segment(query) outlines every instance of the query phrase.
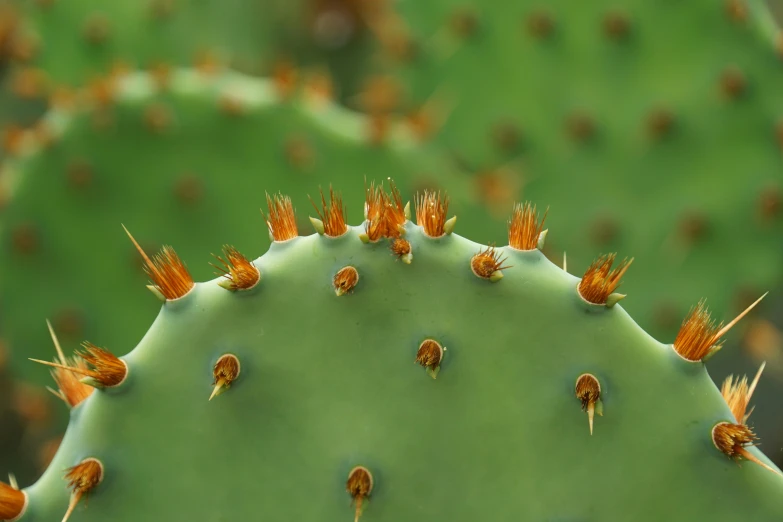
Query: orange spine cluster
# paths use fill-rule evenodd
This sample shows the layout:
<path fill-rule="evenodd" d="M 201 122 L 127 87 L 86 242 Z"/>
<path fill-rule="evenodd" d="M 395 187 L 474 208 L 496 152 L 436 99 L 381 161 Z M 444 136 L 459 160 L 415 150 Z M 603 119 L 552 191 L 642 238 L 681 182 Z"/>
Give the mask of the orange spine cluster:
<path fill-rule="evenodd" d="M 597 258 L 586 271 L 578 287 L 579 293 L 585 301 L 595 304 L 606 304 L 609 297 L 616 289 L 619 285 L 622 277 L 629 267 L 633 260 L 624 260 L 614 269 L 611 268 L 617 254 L 610 254 Z"/>
<path fill-rule="evenodd" d="M 322 190 L 321 193 L 321 200 L 322 210 L 318 208 L 312 200 L 311 201 L 323 225 L 324 234 L 331 237 L 337 237 L 343 235 L 348 229 L 345 219 L 345 208 L 341 196 L 336 194 L 330 186 L 329 192 L 330 196 L 328 204 Z"/>
<path fill-rule="evenodd" d="M 398 238 L 402 233 L 403 227 L 406 221 L 405 210 L 400 193 L 394 183 L 390 181 L 390 193 L 386 193 L 381 185 L 377 186 L 373 183 L 365 191 L 366 198 L 365 205 L 365 211 L 366 217 L 365 232 L 370 242 L 374 242 L 382 238 Z"/>
<path fill-rule="evenodd" d="M 113 387 L 122 383 L 127 375 L 127 366 L 123 361 L 111 353 L 88 342 L 84 342 L 83 346 L 87 352 L 76 352 L 82 360 L 71 365 L 63 363 L 55 363 L 34 359 L 30 359 L 36 362 L 78 375 L 83 375 L 88 379 L 75 380 L 83 385 L 87 384 L 97 387 Z M 85 392 L 69 378 L 64 378 L 58 374 L 55 379 L 60 387 L 60 394 L 56 394 L 68 403 L 74 406 L 86 398 L 90 394 Z M 62 356 L 61 361 L 66 360 Z"/>
<path fill-rule="evenodd" d="M 513 248 L 520 250 L 533 250 L 537 248 L 539 240 L 541 236 L 548 211 L 545 211 L 543 218 L 539 221 L 536 211 L 536 207 L 527 202 L 523 204 L 515 204 L 508 228 L 509 245 Z"/>
<path fill-rule="evenodd" d="M 20 516 L 25 510 L 27 503 L 27 497 L 25 493 L 10 485 L 0 482 L 0 520 L 13 520 Z"/>
<path fill-rule="evenodd" d="M 501 252 L 490 246 L 474 255 L 471 259 L 471 269 L 475 275 L 484 279 L 496 280 L 502 277 L 501 271 L 510 267 L 503 264 L 506 258 L 501 258 Z"/>
<path fill-rule="evenodd" d="M 718 351 L 721 347 L 720 338 L 724 335 L 760 302 L 767 294 L 765 293 L 730 322 L 724 326 L 722 322 L 717 324 L 712 320 L 703 300 L 698 303 L 696 307 L 691 310 L 682 324 L 673 344 L 674 350 L 685 359 L 692 362 L 701 361 Z"/>
<path fill-rule="evenodd" d="M 445 226 L 449 203 L 448 195 L 441 197 L 440 192 L 436 193 L 425 190 L 423 193 L 417 195 L 416 200 L 416 212 L 417 224 L 423 228 L 426 235 L 433 237 L 440 237 L 446 233 Z"/>
<path fill-rule="evenodd" d="M 723 344 L 717 342 L 716 335 L 723 327 L 723 323 L 716 324 L 712 319 L 703 299 L 689 313 L 683 322 L 673 344 L 675 351 L 685 359 L 691 361 L 699 361 L 720 349 Z"/>
<path fill-rule="evenodd" d="M 371 474 L 368 469 L 362 466 L 357 466 L 350 471 L 346 485 L 346 489 L 355 504 L 355 522 L 358 522 L 362 511 L 363 502 L 370 496 L 373 486 L 373 479 Z"/>
<path fill-rule="evenodd" d="M 78 377 L 79 374 L 84 375 L 88 370 L 86 362 L 81 358 L 75 357 L 68 359 L 64 354 L 58 339 L 50 322 L 47 319 L 47 325 L 58 356 L 56 360 L 60 366 L 55 366 L 51 372 L 52 377 L 57 385 L 57 391 L 49 389 L 56 396 L 62 400 L 71 408 L 76 406 L 88 398 L 94 390 L 94 388 L 81 382 Z"/>
<path fill-rule="evenodd" d="M 218 256 L 214 256 L 223 266 L 211 265 L 219 270 L 226 279 L 224 282 L 229 290 L 245 290 L 254 287 L 260 279 L 260 272 L 252 263 L 233 246 L 225 245 L 224 250 L 227 260 L 225 260 Z"/>
<path fill-rule="evenodd" d="M 333 278 L 333 286 L 337 295 L 340 296 L 350 292 L 357 284 L 359 280 L 359 272 L 352 266 L 346 266 L 338 271 Z"/>
<path fill-rule="evenodd" d="M 97 459 L 91 458 L 87 458 L 78 464 L 68 469 L 64 477 L 68 483 L 68 487 L 72 490 L 70 503 L 62 522 L 67 522 L 67 521 L 81 498 L 89 494 L 94 488 L 98 486 L 103 479 L 103 465 Z"/>
<path fill-rule="evenodd" d="M 239 375 L 241 367 L 238 358 L 231 354 L 225 354 L 219 358 L 213 368 L 213 390 L 209 398 L 211 400 L 223 390 L 229 388 Z"/>
<path fill-rule="evenodd" d="M 279 194 L 271 198 L 268 193 L 266 197 L 268 209 L 268 215 L 262 214 L 267 224 L 270 234 L 275 241 L 285 241 L 294 238 L 298 236 L 295 214 L 290 197 Z"/>
<path fill-rule="evenodd" d="M 721 422 L 714 426 L 712 433 L 713 443 L 724 454 L 733 459 L 744 458 L 759 465 L 772 472 L 779 473 L 776 469 L 762 461 L 750 452 L 747 448 L 754 445 L 759 440 L 754 431 L 746 424 L 751 412 L 746 411 L 764 368 L 762 363 L 750 387 L 745 376 L 742 380 L 734 381 L 733 376 L 729 376 L 724 382 L 721 389 L 721 394 L 730 408 L 736 423 L 728 422 Z"/>
<path fill-rule="evenodd" d="M 77 352 L 77 355 L 81 357 L 92 369 L 85 373 L 100 387 L 113 387 L 122 383 L 127 374 L 127 365 L 120 359 L 107 350 L 96 346 L 88 342 L 84 342 L 83 345 L 87 352 Z"/>
<path fill-rule="evenodd" d="M 173 249 L 168 246 L 164 246 L 159 254 L 155 255 L 152 259 L 148 256 L 126 228 L 126 232 L 145 262 L 144 269 L 152 281 L 156 290 L 168 300 L 173 300 L 184 296 L 194 287 L 195 283 L 186 267 Z"/>
<path fill-rule="evenodd" d="M 416 355 L 415 362 L 426 368 L 434 369 L 439 366 L 443 356 L 443 348 L 436 340 L 428 339 L 421 343 Z"/>
<path fill-rule="evenodd" d="M 88 398 L 94 390 L 94 388 L 81 382 L 77 376 L 78 374 L 85 375 L 89 371 L 85 361 L 81 358 L 61 359 L 61 365 L 74 369 L 67 369 L 60 367 L 54 368 L 51 372 L 53 378 L 59 389 L 54 394 L 66 403 L 69 407 L 73 408 Z"/>

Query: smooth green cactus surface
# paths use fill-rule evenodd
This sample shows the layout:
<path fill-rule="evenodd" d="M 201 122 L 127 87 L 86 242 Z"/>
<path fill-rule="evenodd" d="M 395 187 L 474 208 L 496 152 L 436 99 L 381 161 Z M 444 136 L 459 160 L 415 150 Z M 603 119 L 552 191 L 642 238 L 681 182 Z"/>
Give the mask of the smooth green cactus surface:
<path fill-rule="evenodd" d="M 484 247 L 455 234 L 432 239 L 408 222 L 405 228 L 415 256 L 409 266 L 390 255 L 387 243 L 363 244 L 359 226 L 338 239 L 313 235 L 275 244 L 256 262 L 262 281 L 250 291 L 229 292 L 214 280 L 201 283 L 181 299 L 167 302 L 138 346 L 115 346 L 129 370 L 121 386 L 96 392 L 74 409 L 65 439 L 48 472 L 27 490 L 29 505 L 22 522 L 59 520 L 70 501 L 62 471 L 90 457 L 102 461 L 104 479 L 74 511 L 73 522 L 159 520 L 353 520 L 354 512 L 344 486 L 350 470 L 360 464 L 372 472 L 375 486 L 360 518 L 362 522 L 412 520 L 447 521 L 503 520 L 654 521 L 775 521 L 783 518 L 783 478 L 754 464 L 737 465 L 715 448 L 710 435 L 714 424 L 733 418 L 702 363 L 687 363 L 668 346 L 647 335 L 619 305 L 612 308 L 586 304 L 577 293 L 578 280 L 537 252 L 501 248 L 509 266 L 496 284 L 473 275 L 470 258 Z M 604 410 L 590 436 L 587 416 L 574 394 L 575 380 L 586 371 L 599 379 Z M 241 360 L 241 374 L 230 388 L 210 402 L 213 364 L 226 352 Z M 414 361 L 419 344 L 428 337 L 442 343 L 447 352 L 436 380 Z M 337 297 L 331 283 L 336 272 L 349 264 L 361 275 L 353 291 Z"/>
<path fill-rule="evenodd" d="M 624 289 L 632 296 L 625 304 L 647 331 L 671 334 L 696 296 L 705 296 L 713 309 L 727 314 L 736 309 L 736 295 L 745 288 L 758 295 L 783 281 L 782 219 L 783 126 L 783 66 L 778 46 L 782 36 L 760 1 L 632 2 L 558 0 L 553 2 L 524 2 L 441 0 L 430 2 L 398 2 L 394 6 L 422 51 L 415 58 L 393 69 L 415 103 L 434 95 L 442 95 L 451 112 L 436 140 L 475 173 L 476 194 L 504 218 L 513 199 L 530 199 L 548 204 L 552 252 L 559 259 L 565 249 L 571 262 L 582 267 L 598 248 L 635 256 L 634 277 Z M 503 241 L 502 230 L 498 227 L 488 241 Z"/>
<path fill-rule="evenodd" d="M 191 70 L 173 71 L 166 92 L 159 92 L 147 73 L 133 73 L 118 81 L 114 104 L 107 109 L 96 108 L 54 109 L 44 122 L 54 142 L 46 148 L 29 135 L 18 157 L 4 165 L 0 181 L 9 198 L 0 222 L 0 273 L 19 275 L 0 280 L 0 301 L 4 314 L 1 335 L 11 348 L 11 367 L 20 375 L 31 375 L 26 357 L 48 358 L 50 341 L 41 326 L 48 317 L 65 341 L 100 337 L 110 348 L 137 343 L 154 315 L 146 305 L 143 275 L 135 269 L 141 260 L 126 239 L 113 233 L 123 222 L 149 252 L 171 243 L 185 260 L 218 254 L 225 241 L 248 253 L 270 244 L 259 210 L 266 207 L 264 189 L 273 185 L 293 194 L 301 234 L 313 232 L 307 217 L 316 215 L 307 194 L 320 204 L 319 185 L 326 193 L 332 181 L 350 188 L 342 195 L 354 201 L 363 197 L 363 180 L 379 182 L 394 174 L 401 190 L 413 191 L 422 177 L 454 185 L 453 200 L 467 200 L 468 184 L 461 184 L 452 166 L 420 142 L 402 122 L 392 126 L 387 143 L 371 145 L 366 117 L 301 95 L 282 101 L 272 82 L 230 73 L 208 77 Z M 191 266 L 195 277 L 207 278 L 216 271 L 207 264 Z M 109 309 L 104 305 L 110 286 L 118 297 Z M 470 205 L 452 204 L 457 212 L 469 211 Z M 347 216 L 361 218 L 360 209 Z M 43 385 L 45 374 L 36 380 Z"/>

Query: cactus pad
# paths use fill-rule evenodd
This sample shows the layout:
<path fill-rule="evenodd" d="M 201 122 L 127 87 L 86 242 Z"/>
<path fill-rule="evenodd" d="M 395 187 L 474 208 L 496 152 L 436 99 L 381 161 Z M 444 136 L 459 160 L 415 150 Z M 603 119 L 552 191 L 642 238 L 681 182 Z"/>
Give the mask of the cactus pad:
<path fill-rule="evenodd" d="M 252 262 L 261 280 L 248 290 L 225 288 L 224 277 L 199 283 L 164 304 L 152 326 L 136 347 L 118 345 L 124 376 L 120 385 L 98 389 L 73 409 L 66 437 L 48 472 L 25 492 L 24 522 L 58 520 L 70 506 L 72 521 L 165 519 L 238 520 L 258 518 L 383 521 L 402 520 L 588 520 L 687 521 L 776 520 L 783 516 L 783 479 L 756 448 L 734 446 L 732 437 L 716 439 L 725 452 L 739 451 L 761 462 L 738 465 L 717 449 L 711 433 L 743 428 L 748 394 L 738 393 L 729 408 L 701 363 L 682 359 L 687 347 L 660 343 L 645 333 L 620 306 L 608 301 L 617 281 L 593 267 L 588 286 L 605 285 L 590 304 L 580 296 L 581 280 L 548 261 L 540 251 L 485 247 L 451 232 L 434 237 L 426 229 L 406 221 L 403 230 L 391 226 L 387 237 L 407 240 L 414 255 L 409 265 L 390 255 L 389 240 L 361 241 L 371 222 L 336 237 L 316 234 L 273 243 L 267 253 Z M 488 279 L 470 269 L 477 254 L 503 259 L 502 278 Z M 358 276 L 349 292 L 335 292 L 335 275 L 349 265 Z M 416 212 L 441 215 L 436 197 L 430 194 Z M 211 399 L 217 379 L 232 376 L 230 387 Z M 235 357 L 241 366 L 220 364 L 226 354 Z M 588 414 L 595 415 L 593 435 L 588 428 Z"/>
<path fill-rule="evenodd" d="M 523 197 L 550 206 L 550 226 L 558 231 L 550 240 L 552 258 L 561 259 L 564 249 L 574 267 L 588 263 L 597 249 L 637 255 L 634 277 L 624 289 L 637 297 L 624 305 L 649 332 L 673 334 L 695 296 L 705 296 L 713 309 L 728 313 L 738 307 L 746 288 L 757 294 L 783 282 L 783 254 L 778 240 L 783 232 L 783 98 L 778 94 L 783 88 L 783 35 L 766 12 L 763 0 L 632 3 L 624 6 L 612 1 L 523 2 L 442 0 L 431 2 L 397 2 L 394 7 L 422 52 L 394 69 L 415 102 L 441 92 L 452 109 L 437 140 L 474 172 L 475 193 L 502 218 L 508 213 L 512 200 Z M 489 241 L 502 241 L 498 231 Z"/>
<path fill-rule="evenodd" d="M 173 71 L 164 79 L 142 71 L 105 79 L 101 87 L 85 91 L 77 101 L 54 107 L 36 131 L 25 131 L 16 157 L 4 164 L 0 185 L 8 199 L 2 214 L 0 272 L 20 275 L 2 279 L 0 293 L 3 315 L 2 333 L 14 356 L 9 364 L 22 376 L 30 373 L 25 357 L 47 358 L 49 341 L 41 326 L 48 317 L 65 342 L 101 337 L 108 347 L 136 344 L 154 316 L 139 285 L 144 275 L 133 269 L 141 260 L 131 245 L 113 232 L 124 223 L 144 247 L 157 249 L 164 240 L 174 243 L 185 260 L 219 252 L 226 241 L 249 253 L 270 244 L 266 233 L 258 229 L 266 211 L 265 188 L 273 185 L 296 195 L 292 203 L 299 212 L 299 233 L 313 230 L 306 216 L 317 216 L 308 195 L 320 206 L 319 187 L 327 194 L 329 182 L 346 180 L 346 198 L 361 199 L 363 179 L 382 180 L 396 172 L 401 190 L 414 190 L 413 183 L 422 177 L 447 181 L 455 169 L 426 146 L 405 122 L 393 122 L 383 143 L 372 143 L 368 118 L 341 108 L 306 89 L 292 91 L 271 80 L 254 79 L 237 73 L 209 75 L 186 69 Z M 100 313 L 108 282 L 121 296 L 111 314 Z M 191 267 L 195 277 L 208 278 L 217 270 L 207 265 Z M 83 254 L 97 246 L 114 262 Z M 453 180 L 455 199 L 459 197 L 458 180 Z M 359 209 L 347 217 L 361 217 Z M 470 188 L 463 184 L 463 196 Z"/>

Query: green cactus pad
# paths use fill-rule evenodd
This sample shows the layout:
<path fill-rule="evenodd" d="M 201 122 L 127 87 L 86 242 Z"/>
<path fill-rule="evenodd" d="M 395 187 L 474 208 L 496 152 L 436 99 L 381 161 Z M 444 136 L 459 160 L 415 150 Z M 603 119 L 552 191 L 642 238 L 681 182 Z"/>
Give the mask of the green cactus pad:
<path fill-rule="evenodd" d="M 81 85 L 119 61 L 142 66 L 190 62 L 199 49 L 223 50 L 235 65 L 260 62 L 265 73 L 281 54 L 309 56 L 312 64 L 328 58 L 343 95 L 354 95 L 359 87 L 346 78 L 371 72 L 394 73 L 416 107 L 436 93 L 450 110 L 438 142 L 474 173 L 472 200 L 487 205 L 496 220 L 506 219 L 512 200 L 533 199 L 551 207 L 549 221 L 561 234 L 551 238 L 547 254 L 559 259 L 565 249 L 573 266 L 584 266 L 598 249 L 637 255 L 637 277 L 623 291 L 645 297 L 625 302 L 643 327 L 658 335 L 672 335 L 682 317 L 697 298 L 705 296 L 716 313 L 728 316 L 748 290 L 758 295 L 782 281 L 783 255 L 774 240 L 783 233 L 780 207 L 783 196 L 780 128 L 783 106 L 777 93 L 783 85 L 783 69 L 775 52 L 779 31 L 760 0 L 662 6 L 628 5 L 623 12 L 612 2 L 583 3 L 567 0 L 550 3 L 459 2 L 455 0 L 397 3 L 395 8 L 417 42 L 418 51 L 409 61 L 389 67 L 382 60 L 368 66 L 350 52 L 368 56 L 376 46 L 361 37 L 344 54 L 309 55 L 302 48 L 312 44 L 312 13 L 328 5 L 343 10 L 349 2 L 271 2 L 259 23 L 255 6 L 191 1 L 173 3 L 169 15 L 155 19 L 154 8 L 166 7 L 167 1 L 101 4 L 90 0 L 41 6 L 31 1 L 26 10 L 28 30 L 40 37 L 42 50 L 36 63 L 55 80 Z M 111 23 L 112 36 L 101 44 L 89 44 L 83 37 L 86 25 L 101 12 Z M 463 230 L 478 238 L 487 228 L 483 220 L 470 220 Z M 499 232 L 479 239 L 501 243 L 505 237 Z M 670 16 L 684 22 L 671 25 Z"/>
<path fill-rule="evenodd" d="M 398 2 L 395 7 L 422 49 L 418 57 L 395 69 L 416 103 L 438 93 L 451 102 L 451 111 L 437 140 L 475 173 L 476 192 L 504 218 L 509 212 L 509 200 L 530 199 L 549 206 L 551 258 L 562 259 L 564 249 L 572 266 L 585 266 L 599 248 L 636 256 L 635 275 L 622 290 L 630 296 L 625 305 L 647 331 L 670 335 L 694 301 L 703 296 L 717 313 L 725 316 L 737 309 L 737 295 L 747 288 L 757 296 L 783 281 L 783 252 L 778 245 L 783 229 L 783 97 L 783 67 L 781 57 L 783 37 L 760 1 L 638 2 L 582 1 L 525 2 L 440 0 L 432 2 Z M 497 226 L 491 241 L 504 241 L 503 230 Z M 732 16 L 732 4 L 741 10 Z"/>
<path fill-rule="evenodd" d="M 206 77 L 190 70 L 173 71 L 166 91 L 158 93 L 150 75 L 140 72 L 123 77 L 117 84 L 115 103 L 108 108 L 84 107 L 51 110 L 43 124 L 55 141 L 43 148 L 30 132 L 18 157 L 4 165 L 0 184 L 9 198 L 0 223 L 0 273 L 18 275 L 0 281 L 3 314 L 2 336 L 12 350 L 11 366 L 18 375 L 31 374 L 27 356 L 49 360 L 53 354 L 46 330 L 40 328 L 48 317 L 65 342 L 99 337 L 110 348 L 136 344 L 155 315 L 138 268 L 141 259 L 120 232 L 123 223 L 151 254 L 164 243 L 174 245 L 196 278 L 208 278 L 216 271 L 207 264 L 191 264 L 191 260 L 219 253 L 225 241 L 251 256 L 269 244 L 259 209 L 266 207 L 264 188 L 274 186 L 293 194 L 301 234 L 313 232 L 307 215 L 316 215 L 307 195 L 320 203 L 319 186 L 326 191 L 332 181 L 351 188 L 342 195 L 355 201 L 363 197 L 363 180 L 380 182 L 395 174 L 400 189 L 412 192 L 423 177 L 454 185 L 454 199 L 466 200 L 469 187 L 451 179 L 455 169 L 415 137 L 403 122 L 394 123 L 388 142 L 377 146 L 369 143 L 367 118 L 327 102 L 318 102 L 303 93 L 282 101 L 272 82 L 232 73 Z M 109 291 L 120 297 L 109 310 L 102 304 Z M 457 212 L 468 211 L 469 205 L 454 204 Z M 360 209 L 347 217 L 361 218 Z M 39 384 L 47 382 L 40 372 Z"/>
<path fill-rule="evenodd" d="M 752 463 L 736 464 L 717 450 L 710 439 L 713 425 L 733 418 L 702 364 L 685 362 L 671 348 L 647 335 L 619 305 L 612 308 L 587 304 L 577 293 L 578 279 L 547 260 L 539 251 L 501 250 L 509 265 L 502 280 L 492 283 L 473 274 L 469 262 L 483 246 L 454 234 L 432 240 L 410 223 L 405 228 L 415 256 L 409 266 L 391 256 L 386 242 L 363 244 L 358 226 L 337 239 L 314 235 L 275 244 L 255 262 L 262 282 L 248 292 L 227 292 L 216 280 L 200 283 L 181 299 L 167 302 L 138 346 L 115 346 L 130 370 L 122 386 L 97 392 L 74 409 L 65 439 L 48 472 L 27 491 L 30 505 L 22 522 L 59 520 L 70 501 L 62 471 L 89 457 L 102 461 L 104 479 L 75 510 L 72 521 L 201 520 L 353 520 L 354 510 L 345 488 L 350 469 L 364 465 L 373 475 L 373 490 L 360 518 L 362 522 L 412 520 L 445 521 L 504 520 L 771 521 L 783 518 L 783 478 Z M 603 409 L 590 436 L 587 417 L 574 393 L 575 380 L 587 371 L 600 380 Z M 213 364 L 226 352 L 241 360 L 241 375 L 224 393 L 210 401 Z M 430 337 L 448 349 L 436 380 L 414 361 L 420 343 Z M 361 279 L 352 292 L 337 297 L 332 286 L 333 275 L 347 264 L 356 267 Z M 767 461 L 755 447 L 749 451 Z"/>

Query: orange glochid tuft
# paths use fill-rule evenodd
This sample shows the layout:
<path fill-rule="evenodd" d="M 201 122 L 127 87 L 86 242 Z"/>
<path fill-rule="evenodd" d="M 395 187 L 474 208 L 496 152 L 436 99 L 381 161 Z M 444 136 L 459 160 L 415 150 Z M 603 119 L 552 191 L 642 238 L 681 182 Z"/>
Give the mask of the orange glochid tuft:
<path fill-rule="evenodd" d="M 210 397 L 210 400 L 216 396 L 222 389 L 228 389 L 237 378 L 239 376 L 241 367 L 238 358 L 232 354 L 224 354 L 216 362 L 213 368 L 213 391 Z"/>
<path fill-rule="evenodd" d="M 331 237 L 338 237 L 349 231 L 345 219 L 346 212 L 341 195 L 335 193 L 330 185 L 329 192 L 329 199 L 328 204 L 322 189 L 320 190 L 321 200 L 321 210 L 316 205 L 311 198 L 311 202 L 324 226 L 324 234 Z"/>
<path fill-rule="evenodd" d="M 736 382 L 731 375 L 724 382 L 721 389 L 721 394 L 729 407 L 736 423 L 722 422 L 715 425 L 712 431 L 712 439 L 715 446 L 728 457 L 735 459 L 744 458 L 761 466 L 766 469 L 775 473 L 780 474 L 778 470 L 770 466 L 748 451 L 747 447 L 757 444 L 758 438 L 751 428 L 746 423 L 752 411 L 748 412 L 747 408 L 766 364 L 762 364 L 749 387 L 746 376 Z"/>
<path fill-rule="evenodd" d="M 580 400 L 583 410 L 587 411 L 590 404 L 595 404 L 600 398 L 600 384 L 594 376 L 590 374 L 582 374 L 577 380 L 575 387 L 575 391 L 576 397 Z"/>
<path fill-rule="evenodd" d="M 127 229 L 123 226 L 134 245 L 144 260 L 144 270 L 152 281 L 156 290 L 168 300 L 173 300 L 184 296 L 194 287 L 195 283 L 186 267 L 171 246 L 163 246 L 160 253 L 150 258 L 144 251 Z"/>
<path fill-rule="evenodd" d="M 425 368 L 434 369 L 438 367 L 443 357 L 443 347 L 436 340 L 428 339 L 421 343 L 417 352 L 415 362 Z"/>
<path fill-rule="evenodd" d="M 75 407 L 89 397 L 94 390 L 94 388 L 80 381 L 78 375 L 85 375 L 89 371 L 85 360 L 79 357 L 66 358 L 51 323 L 47 319 L 47 324 L 57 355 L 54 365 L 43 361 L 36 361 L 53 367 L 51 374 L 58 388 L 56 391 L 48 388 L 53 394 L 62 400 L 71 408 Z"/>
<path fill-rule="evenodd" d="M 26 509 L 27 503 L 27 497 L 25 493 L 14 487 L 3 482 L 0 482 L 0 520 L 14 520 L 22 515 Z"/>
<path fill-rule="evenodd" d="M 85 341 L 82 345 L 87 352 L 76 352 L 77 356 L 81 358 L 81 362 L 75 362 L 70 365 L 63 363 L 53 363 L 35 359 L 30 359 L 36 362 L 62 370 L 86 377 L 89 385 L 97 387 L 114 387 L 122 383 L 127 375 L 128 369 L 125 363 L 110 352 Z M 62 387 L 59 375 L 54 378 L 61 387 L 61 393 L 56 395 L 64 399 L 67 403 L 71 403 Z M 63 383 L 67 387 L 76 384 L 66 379 Z M 65 357 L 61 357 L 61 361 L 65 361 Z M 84 393 L 80 389 L 79 394 Z"/>
<path fill-rule="evenodd" d="M 487 279 L 498 277 L 500 271 L 511 267 L 502 264 L 507 258 L 501 258 L 501 252 L 490 246 L 489 246 L 485 249 L 480 251 L 472 257 L 470 263 L 471 269 L 476 276 Z"/>
<path fill-rule="evenodd" d="M 725 422 L 721 422 L 714 426 L 712 433 L 712 439 L 714 446 L 728 457 L 736 460 L 743 458 L 756 464 L 776 474 L 781 474 L 778 470 L 767 464 L 751 453 L 748 449 L 749 446 L 755 446 L 759 438 L 752 429 L 743 423 L 736 424 Z"/>
<path fill-rule="evenodd" d="M 53 363 L 36 359 L 29 359 L 32 361 L 73 373 L 86 377 L 89 385 L 101 388 L 109 388 L 122 384 L 128 374 L 128 368 L 123 360 L 107 350 L 100 348 L 89 342 L 85 341 L 82 345 L 87 352 L 75 352 L 82 359 L 81 363 L 68 364 Z M 60 360 L 66 360 L 63 356 Z M 60 381 L 55 377 L 59 385 Z M 59 397 L 61 394 L 54 393 Z M 71 403 L 70 399 L 65 402 Z"/>
<path fill-rule="evenodd" d="M 762 364 L 749 387 L 746 375 L 741 379 L 734 379 L 734 375 L 729 375 L 724 381 L 721 388 L 721 394 L 731 411 L 736 421 L 741 424 L 745 424 L 752 411 L 748 412 L 747 408 L 763 371 L 765 364 Z"/>
<path fill-rule="evenodd" d="M 713 429 L 713 442 L 718 449 L 729 457 L 736 458 L 743 456 L 745 446 L 754 444 L 758 440 L 756 435 L 752 429 L 742 424 L 735 424 L 723 422 L 716 425 Z"/>
<path fill-rule="evenodd" d="M 538 242 L 543 229 L 548 210 L 545 211 L 543 216 L 539 222 L 535 206 L 526 201 L 524 204 L 515 204 L 513 211 L 512 216 L 509 222 L 508 234 L 510 246 L 518 250 L 533 250 L 537 248 Z"/>
<path fill-rule="evenodd" d="M 103 479 L 104 470 L 101 462 L 94 458 L 87 458 L 78 464 L 68 469 L 64 477 L 68 484 L 68 488 L 72 490 L 70 504 L 62 522 L 66 522 L 81 498 L 87 495 L 99 485 Z"/>
<path fill-rule="evenodd" d="M 80 358 L 75 357 L 68 359 L 64 359 L 60 361 L 62 365 L 72 368 L 74 370 L 57 367 L 51 370 L 51 374 L 58 388 L 57 392 L 52 389 L 52 393 L 63 401 L 71 408 L 76 406 L 88 398 L 94 390 L 94 388 L 80 381 L 78 375 L 86 375 L 89 371 L 86 362 Z"/>
<path fill-rule="evenodd" d="M 716 335 L 721 329 L 724 323 L 716 323 L 711 317 L 703 299 L 689 313 L 683 322 L 678 332 L 673 345 L 676 352 L 685 359 L 693 362 L 701 360 L 720 349 L 723 344 L 716 344 Z"/>
<path fill-rule="evenodd" d="M 592 263 L 585 273 L 578 286 L 578 290 L 581 297 L 586 301 L 593 304 L 606 304 L 608 298 L 616 289 L 620 285 L 622 277 L 632 263 L 633 259 L 629 260 L 625 259 L 614 269 L 611 268 L 615 260 L 616 254 L 608 254 L 600 257 Z"/>
<path fill-rule="evenodd" d="M 226 260 L 218 256 L 214 256 L 223 266 L 219 266 L 209 263 L 215 268 L 219 270 L 221 275 L 225 278 L 228 289 L 232 290 L 245 290 L 253 287 L 260 281 L 260 271 L 248 259 L 235 248 L 227 244 L 223 248 Z"/>
<path fill-rule="evenodd" d="M 229 354 L 220 357 L 213 368 L 213 374 L 214 380 L 213 385 L 216 385 L 222 381 L 223 385 L 228 386 L 238 377 L 240 370 L 240 365 L 236 356 Z"/>
<path fill-rule="evenodd" d="M 84 342 L 82 345 L 86 351 L 76 353 L 92 368 L 84 374 L 96 381 L 96 384 L 102 387 L 112 387 L 117 386 L 122 383 L 127 375 L 128 370 L 125 362 L 120 359 L 110 352 L 89 342 Z"/>
<path fill-rule="evenodd" d="M 338 271 L 333 278 L 333 286 L 337 295 L 340 296 L 351 291 L 356 285 L 358 283 L 359 277 L 358 271 L 352 266 L 346 266 Z"/>
<path fill-rule="evenodd" d="M 397 238 L 402 234 L 401 230 L 406 221 L 405 210 L 400 193 L 393 181 L 390 180 L 390 193 L 385 192 L 382 184 L 376 186 L 372 181 L 369 188 L 365 187 L 365 211 L 366 217 L 365 232 L 370 241 L 374 242 L 381 238 Z"/>
<path fill-rule="evenodd" d="M 722 322 L 718 324 L 712 320 L 704 300 L 699 301 L 696 307 L 692 308 L 681 325 L 673 344 L 674 351 L 685 359 L 692 362 L 700 361 L 716 352 L 721 348 L 722 344 L 718 342 L 722 336 L 730 330 L 733 326 L 756 306 L 767 294 L 765 293 L 725 326 Z"/>
<path fill-rule="evenodd" d="M 298 233 L 295 214 L 290 197 L 278 194 L 271 198 L 267 192 L 266 197 L 268 209 L 268 216 L 261 211 L 266 222 L 270 233 L 274 241 L 285 241 L 297 237 Z"/>
<path fill-rule="evenodd" d="M 581 404 L 582 410 L 588 412 L 588 421 L 590 433 L 592 436 L 594 425 L 594 417 L 596 412 L 601 415 L 601 410 L 595 409 L 601 397 L 601 390 L 600 383 L 594 375 L 586 373 L 578 376 L 575 386 L 575 394 Z"/>
<path fill-rule="evenodd" d="M 426 235 L 435 238 L 445 235 L 445 226 L 449 203 L 449 199 L 447 195 L 441 196 L 440 192 L 436 193 L 425 190 L 417 195 L 415 200 L 416 208 L 416 214 L 417 224 L 422 227 Z"/>
<path fill-rule="evenodd" d="M 390 249 L 394 255 L 395 255 L 399 258 L 402 258 L 407 255 L 411 254 L 412 248 L 410 242 L 403 238 L 399 237 L 393 239 L 390 244 Z"/>
<path fill-rule="evenodd" d="M 346 490 L 350 495 L 355 505 L 355 522 L 357 522 L 361 514 L 364 501 L 369 498 L 373 488 L 373 478 L 369 470 L 362 466 L 356 466 L 350 472 L 346 484 Z"/>

